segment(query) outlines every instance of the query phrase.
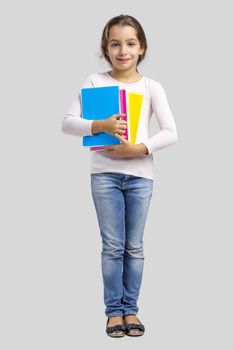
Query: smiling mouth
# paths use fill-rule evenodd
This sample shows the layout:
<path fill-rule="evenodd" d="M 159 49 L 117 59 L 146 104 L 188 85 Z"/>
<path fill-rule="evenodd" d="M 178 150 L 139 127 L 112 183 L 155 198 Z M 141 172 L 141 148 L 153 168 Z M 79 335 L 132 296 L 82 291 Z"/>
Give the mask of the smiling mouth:
<path fill-rule="evenodd" d="M 130 59 L 123 59 L 119 58 L 116 60 L 123 62 L 125 62 L 129 60 Z"/>

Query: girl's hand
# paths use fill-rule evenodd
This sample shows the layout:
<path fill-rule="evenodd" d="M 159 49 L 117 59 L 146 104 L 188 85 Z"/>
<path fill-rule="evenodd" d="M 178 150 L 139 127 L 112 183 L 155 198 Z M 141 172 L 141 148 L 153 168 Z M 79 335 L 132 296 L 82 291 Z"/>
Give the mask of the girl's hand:
<path fill-rule="evenodd" d="M 132 144 L 127 140 L 123 137 L 117 134 L 114 135 L 118 138 L 118 140 L 122 142 L 121 144 L 112 146 L 106 146 L 104 147 L 105 151 L 102 152 L 105 153 L 115 158 L 125 158 L 140 157 L 145 156 L 149 153 L 146 147 L 143 143 L 134 145 Z"/>
<path fill-rule="evenodd" d="M 116 114 L 111 117 L 102 121 L 103 125 L 103 131 L 109 134 L 114 135 L 116 134 L 123 135 L 127 127 L 127 122 L 124 120 L 119 119 L 125 115 L 126 114 Z"/>

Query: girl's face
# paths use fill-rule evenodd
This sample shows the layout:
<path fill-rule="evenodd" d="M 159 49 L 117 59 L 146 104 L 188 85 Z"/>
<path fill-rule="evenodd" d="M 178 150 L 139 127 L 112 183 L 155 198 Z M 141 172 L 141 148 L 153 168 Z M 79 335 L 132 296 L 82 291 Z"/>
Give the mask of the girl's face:
<path fill-rule="evenodd" d="M 143 54 L 144 50 L 140 46 L 140 44 L 138 40 L 136 31 L 133 27 L 129 26 L 123 26 L 115 25 L 110 28 L 109 33 L 109 38 L 107 48 L 107 54 L 109 57 L 111 62 L 114 69 L 122 71 L 130 70 L 134 68 L 136 70 L 139 55 Z"/>

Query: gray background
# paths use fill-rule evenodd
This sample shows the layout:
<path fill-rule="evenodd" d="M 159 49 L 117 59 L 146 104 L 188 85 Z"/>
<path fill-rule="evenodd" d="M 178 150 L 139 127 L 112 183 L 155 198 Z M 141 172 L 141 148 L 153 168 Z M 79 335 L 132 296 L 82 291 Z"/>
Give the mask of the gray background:
<path fill-rule="evenodd" d="M 1 9 L 1 199 L 1 270 L 0 309 L 1 327 L 0 346 L 2 350 L 12 349 L 52 349 L 111 348 L 136 349 L 142 346 L 164 350 L 218 349 L 233 350 L 232 333 L 232 167 L 232 103 L 232 35 L 230 1 L 170 1 L 140 2 L 126 0 L 89 2 L 67 1 L 22 1 L 2 2 Z M 90 160 L 88 151 L 82 151 L 80 138 L 61 133 L 62 118 L 86 77 L 91 73 L 110 69 L 98 56 L 101 32 L 108 19 L 121 13 L 134 15 L 141 23 L 146 33 L 149 46 L 147 58 L 138 68 L 141 73 L 162 83 L 166 91 L 177 125 L 179 140 L 177 144 L 154 154 L 155 188 L 145 232 L 145 268 L 139 304 L 139 317 L 146 325 L 146 335 L 141 338 L 110 339 L 105 334 L 105 322 L 100 265 L 100 242 L 97 222 L 90 192 L 89 173 Z M 156 119 L 153 118 L 152 133 L 156 130 Z"/>

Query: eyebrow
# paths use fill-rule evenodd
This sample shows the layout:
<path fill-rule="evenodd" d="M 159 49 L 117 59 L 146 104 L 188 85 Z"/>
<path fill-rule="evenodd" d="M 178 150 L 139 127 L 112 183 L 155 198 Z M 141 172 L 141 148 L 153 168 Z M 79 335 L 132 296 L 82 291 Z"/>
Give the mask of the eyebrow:
<path fill-rule="evenodd" d="M 133 38 L 129 39 L 126 40 L 128 41 L 137 41 L 137 39 Z M 121 42 L 119 40 L 115 39 L 111 39 L 110 42 L 114 41 L 119 42 Z"/>

